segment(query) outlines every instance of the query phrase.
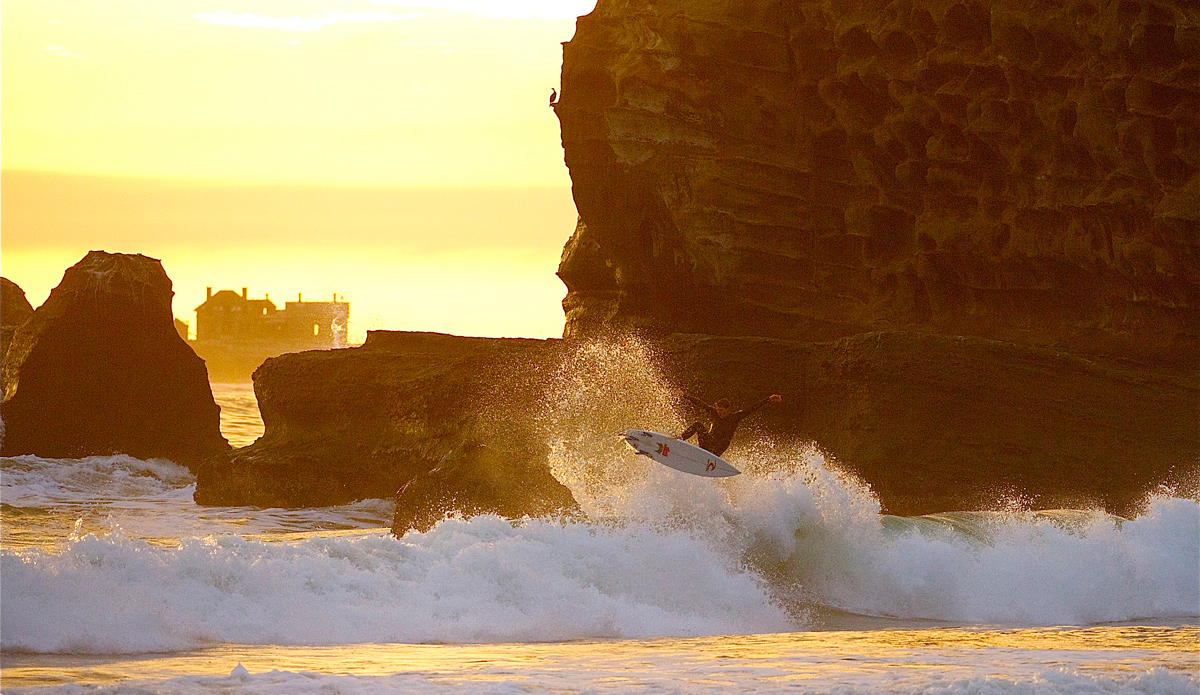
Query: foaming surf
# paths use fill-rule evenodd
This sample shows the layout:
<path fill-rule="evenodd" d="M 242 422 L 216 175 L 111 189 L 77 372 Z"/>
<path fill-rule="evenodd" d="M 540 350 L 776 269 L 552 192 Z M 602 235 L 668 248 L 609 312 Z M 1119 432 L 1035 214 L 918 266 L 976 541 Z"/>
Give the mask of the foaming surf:
<path fill-rule="evenodd" d="M 195 478 L 187 468 L 163 459 L 142 460 L 122 455 L 63 460 L 30 456 L 0 458 L 0 509 L 5 523 L 0 524 L 0 541 L 6 552 L 25 548 L 57 551 L 65 541 L 89 534 L 103 535 L 115 530 L 157 545 L 175 546 L 182 539 L 224 534 L 280 538 L 314 532 L 380 528 L 389 524 L 395 507 L 391 500 L 365 500 L 348 505 L 316 509 L 263 509 L 248 507 L 199 507 L 193 501 Z"/>
<path fill-rule="evenodd" d="M 618 528 L 530 519 L 518 525 L 495 517 L 476 517 L 469 520 L 448 519 L 426 533 L 411 533 L 399 540 L 383 530 L 273 542 L 228 535 L 186 539 L 173 549 L 155 546 L 116 531 L 101 537 L 90 535 L 68 541 L 59 553 L 37 550 L 2 555 L 0 635 L 4 649 L 44 652 L 119 653 L 189 649 L 217 642 L 252 644 L 337 644 L 357 642 L 462 642 L 553 641 L 597 637 L 641 637 L 781 631 L 789 624 L 752 577 L 693 534 L 632 526 Z"/>
<path fill-rule="evenodd" d="M 1149 499 L 1146 513 L 1129 521 L 1091 510 L 960 512 L 905 518 L 879 514 L 879 504 L 859 482 L 830 467 L 818 450 L 789 453 L 775 451 L 776 462 L 759 458 L 746 468 L 768 468 L 776 472 L 759 477 L 752 472 L 719 482 L 685 476 L 640 460 L 631 464 L 644 467 L 611 495 L 588 500 L 587 506 L 617 523 L 686 530 L 749 569 L 764 582 L 771 597 L 804 627 L 818 627 L 830 611 L 898 619 L 977 624 L 1030 625 L 1081 625 L 1149 618 L 1194 619 L 1200 611 L 1200 507 L 1195 500 L 1164 495 Z"/>
<path fill-rule="evenodd" d="M 8 651 L 52 653 L 127 653 L 173 651 L 230 642 L 248 645 L 337 645 L 341 643 L 522 642 L 781 633 L 796 630 L 845 628 L 838 616 L 871 616 L 889 621 L 979 625 L 1081 625 L 1152 619 L 1182 623 L 1195 620 L 1200 600 L 1198 542 L 1200 507 L 1193 499 L 1155 498 L 1137 519 L 1119 520 L 1101 513 L 964 513 L 905 519 L 878 514 L 878 504 L 856 481 L 829 467 L 815 449 L 793 454 L 766 447 L 740 477 L 718 481 L 689 477 L 624 453 L 588 466 L 623 470 L 616 485 L 577 494 L 590 516 L 585 520 L 528 519 L 511 521 L 492 516 L 447 519 L 426 532 L 394 537 L 382 525 L 315 530 L 350 515 L 345 509 L 307 510 L 306 532 L 292 532 L 282 510 L 238 510 L 244 528 L 215 519 L 196 521 L 168 544 L 158 526 L 150 536 L 115 525 L 95 534 L 77 530 L 51 546 L 8 549 L 0 559 L 0 646 Z"/>
<path fill-rule="evenodd" d="M 825 499 L 799 476 L 739 481 L 715 492 L 663 472 L 649 472 L 646 486 L 628 498 L 630 513 L 592 522 L 527 519 L 516 523 L 490 516 L 445 520 L 429 531 L 397 538 L 380 529 L 266 539 L 225 534 L 182 539 L 172 548 L 122 533 L 74 536 L 56 548 L 5 552 L 0 564 L 0 640 L 4 649 L 42 652 L 121 653 L 191 649 L 214 643 L 317 645 L 362 642 L 497 642 L 771 633 L 818 627 L 820 608 L 901 619 L 996 625 L 1079 625 L 1140 619 L 1195 619 L 1198 599 L 1196 533 L 1200 512 L 1194 500 L 1155 499 L 1146 515 L 1117 525 L 1102 515 L 1074 529 L 1034 515 L 992 520 L 993 534 L 987 543 L 951 528 L 897 527 L 882 516 L 862 516 L 822 506 Z"/>

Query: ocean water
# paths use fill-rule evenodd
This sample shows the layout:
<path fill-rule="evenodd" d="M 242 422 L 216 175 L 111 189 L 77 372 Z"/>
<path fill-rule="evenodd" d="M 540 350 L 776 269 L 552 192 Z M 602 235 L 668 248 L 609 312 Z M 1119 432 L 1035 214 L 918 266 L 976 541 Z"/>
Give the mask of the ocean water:
<path fill-rule="evenodd" d="M 573 382 L 538 416 L 554 449 L 554 472 L 579 498 L 587 519 L 448 518 L 427 532 L 392 537 L 390 500 L 311 510 L 196 507 L 191 473 L 169 461 L 115 456 L 60 461 L 29 456 L 0 459 L 0 688 L 5 693 L 940 693 L 1200 693 L 1200 504 L 1166 489 L 1149 497 L 1139 516 L 1123 520 L 1090 510 L 1031 511 L 1009 501 L 988 512 L 960 512 L 909 519 L 882 515 L 870 491 L 811 447 L 770 442 L 748 430 L 729 455 L 746 473 L 720 481 L 687 476 L 632 455 L 613 434 L 636 413 L 664 413 L 638 424 L 665 430 L 673 426 L 663 387 L 640 354 L 613 368 L 611 355 L 583 355 L 565 371 Z M 238 446 L 262 433 L 249 386 L 215 385 L 226 435 Z M 618 406 L 610 390 L 648 394 Z"/>

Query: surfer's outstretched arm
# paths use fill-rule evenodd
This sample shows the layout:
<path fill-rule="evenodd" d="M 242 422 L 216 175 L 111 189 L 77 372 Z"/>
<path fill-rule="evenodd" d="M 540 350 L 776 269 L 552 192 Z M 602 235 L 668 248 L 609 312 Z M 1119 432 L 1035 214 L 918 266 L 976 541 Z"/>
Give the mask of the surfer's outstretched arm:
<path fill-rule="evenodd" d="M 779 394 L 773 394 L 769 396 L 749 407 L 739 411 L 732 416 L 734 418 L 739 421 L 748 416 L 769 403 L 774 402 L 780 402 L 782 399 Z"/>

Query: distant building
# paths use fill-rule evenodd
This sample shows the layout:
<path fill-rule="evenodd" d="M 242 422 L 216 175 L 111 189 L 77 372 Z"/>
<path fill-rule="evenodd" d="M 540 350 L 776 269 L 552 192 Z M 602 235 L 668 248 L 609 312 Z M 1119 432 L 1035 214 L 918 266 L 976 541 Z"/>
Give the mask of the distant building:
<path fill-rule="evenodd" d="M 268 296 L 261 299 L 249 299 L 248 288 L 243 287 L 240 294 L 231 290 L 222 290 L 214 293 L 210 286 L 206 291 L 206 301 L 196 308 L 196 339 L 190 343 L 208 365 L 211 380 L 219 381 L 240 381 L 249 378 L 254 369 L 266 358 L 289 352 L 346 347 L 349 303 L 337 301 L 337 294 L 328 302 L 304 302 L 299 294 L 296 302 L 286 302 L 281 310 Z"/>
<path fill-rule="evenodd" d="M 248 288 L 243 288 L 240 295 L 231 290 L 222 290 L 214 294 L 210 286 L 206 291 L 206 301 L 196 308 L 196 341 L 229 341 L 233 342 L 254 341 L 266 341 L 290 347 L 315 348 L 345 347 L 349 310 L 349 304 L 335 299 L 328 302 L 303 302 L 301 294 L 296 302 L 286 302 L 282 310 L 268 297 L 261 299 L 249 299 Z"/>

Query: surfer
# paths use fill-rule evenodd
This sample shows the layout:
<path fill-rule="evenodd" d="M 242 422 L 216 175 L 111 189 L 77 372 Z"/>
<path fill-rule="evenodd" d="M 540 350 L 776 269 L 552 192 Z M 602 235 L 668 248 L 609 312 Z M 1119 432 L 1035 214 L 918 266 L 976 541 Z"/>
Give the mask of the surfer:
<path fill-rule="evenodd" d="M 683 394 L 683 398 L 707 411 L 713 420 L 711 426 L 707 426 L 697 420 L 676 438 L 686 440 L 695 434 L 700 447 L 720 457 L 730 444 L 733 435 L 741 420 L 771 402 L 780 402 L 783 398 L 778 394 L 773 394 L 745 409 L 733 411 L 729 400 L 723 398 L 710 405 L 697 398 Z"/>

